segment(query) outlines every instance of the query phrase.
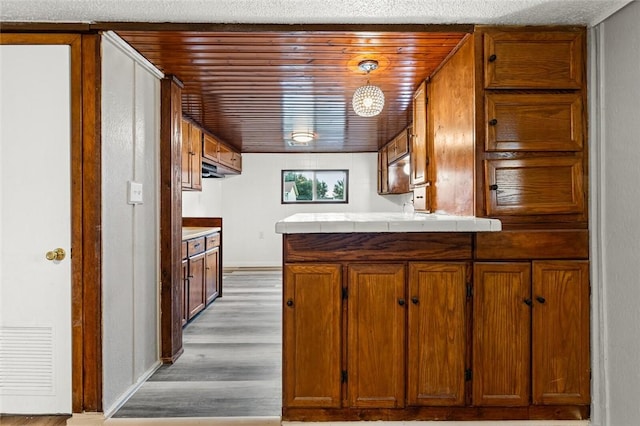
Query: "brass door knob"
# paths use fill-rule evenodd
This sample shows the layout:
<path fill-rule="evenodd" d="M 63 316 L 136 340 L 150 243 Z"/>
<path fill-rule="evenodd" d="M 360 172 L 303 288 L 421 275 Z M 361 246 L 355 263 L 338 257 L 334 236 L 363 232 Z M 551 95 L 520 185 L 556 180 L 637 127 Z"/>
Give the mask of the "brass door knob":
<path fill-rule="evenodd" d="M 57 248 L 53 250 L 46 253 L 46 259 L 50 261 L 60 261 L 64 259 L 66 255 L 65 250 L 61 248 Z"/>

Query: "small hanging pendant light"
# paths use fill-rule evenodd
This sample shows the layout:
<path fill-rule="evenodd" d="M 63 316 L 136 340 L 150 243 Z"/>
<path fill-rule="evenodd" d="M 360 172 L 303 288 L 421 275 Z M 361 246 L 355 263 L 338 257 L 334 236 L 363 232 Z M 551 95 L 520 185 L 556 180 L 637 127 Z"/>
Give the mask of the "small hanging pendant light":
<path fill-rule="evenodd" d="M 384 94 L 380 88 L 370 84 L 368 79 L 366 85 L 359 87 L 354 93 L 352 100 L 352 105 L 354 110 L 359 116 L 370 117 L 380 114 L 384 106 L 385 99 Z M 378 62 L 374 60 L 363 60 L 357 66 L 368 74 L 378 68 Z"/>

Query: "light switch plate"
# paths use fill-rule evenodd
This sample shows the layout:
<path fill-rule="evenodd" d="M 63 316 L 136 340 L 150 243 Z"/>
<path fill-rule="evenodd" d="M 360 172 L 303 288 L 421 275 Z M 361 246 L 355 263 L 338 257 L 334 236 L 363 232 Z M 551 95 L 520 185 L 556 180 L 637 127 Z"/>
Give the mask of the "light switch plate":
<path fill-rule="evenodd" d="M 138 204 L 143 204 L 143 187 L 142 183 L 129 181 L 127 183 L 127 197 L 128 203 L 133 205 Z"/>

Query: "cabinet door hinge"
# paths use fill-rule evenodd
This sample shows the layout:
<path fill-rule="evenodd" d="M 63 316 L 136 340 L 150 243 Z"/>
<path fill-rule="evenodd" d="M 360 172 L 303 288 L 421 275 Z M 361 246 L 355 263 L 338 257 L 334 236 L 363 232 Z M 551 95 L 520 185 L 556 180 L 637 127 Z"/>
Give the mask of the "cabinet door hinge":
<path fill-rule="evenodd" d="M 472 380 L 472 370 L 470 369 L 466 369 L 465 372 L 465 381 L 469 381 Z"/>
<path fill-rule="evenodd" d="M 341 381 L 342 383 L 346 383 L 348 380 L 348 374 L 346 370 L 343 370 L 341 373 Z"/>
<path fill-rule="evenodd" d="M 348 287 L 343 287 L 342 290 L 342 299 L 344 300 L 348 299 Z"/>
<path fill-rule="evenodd" d="M 467 283 L 466 288 L 466 295 L 467 299 L 471 299 L 473 296 L 473 287 L 471 283 Z"/>

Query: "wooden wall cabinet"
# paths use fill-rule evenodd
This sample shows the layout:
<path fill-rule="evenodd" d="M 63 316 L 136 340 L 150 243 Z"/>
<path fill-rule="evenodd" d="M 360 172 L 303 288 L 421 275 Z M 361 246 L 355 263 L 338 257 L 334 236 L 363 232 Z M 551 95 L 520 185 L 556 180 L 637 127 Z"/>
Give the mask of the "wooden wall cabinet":
<path fill-rule="evenodd" d="M 508 31 L 498 28 L 484 30 L 484 87 L 491 89 L 582 89 L 584 77 L 584 31 L 552 30 L 548 28 L 542 31 L 519 29 Z"/>
<path fill-rule="evenodd" d="M 427 156 L 427 93 L 426 82 L 423 82 L 414 93 L 413 100 L 413 126 L 410 140 L 411 172 L 411 177 L 410 182 L 412 186 L 419 185 L 427 183 L 427 167 L 429 160 Z"/>
<path fill-rule="evenodd" d="M 202 170 L 202 133 L 199 127 L 188 121 L 183 119 L 182 122 L 182 177 L 182 190 L 202 190 L 201 180 Z"/>
<path fill-rule="evenodd" d="M 205 132 L 202 143 L 202 149 L 203 153 L 202 157 L 204 162 L 218 166 L 218 172 L 221 174 L 239 174 L 242 170 L 242 154 L 230 148 L 223 143 L 219 141 L 213 136 Z"/>
<path fill-rule="evenodd" d="M 410 193 L 410 176 L 407 172 L 405 166 L 409 166 L 409 141 L 410 127 L 405 129 L 381 148 L 378 152 L 378 191 L 379 195 L 394 194 Z"/>
<path fill-rule="evenodd" d="M 219 156 L 219 163 L 224 166 L 234 171 L 239 172 L 242 170 L 242 161 L 241 154 L 221 143 L 218 144 Z"/>
<path fill-rule="evenodd" d="M 483 84 L 477 92 L 477 106 L 484 108 L 477 130 L 477 139 L 485 142 L 478 147 L 477 169 L 484 174 L 479 177 L 477 215 L 496 217 L 502 220 L 504 229 L 526 228 L 534 229 L 544 226 L 587 228 L 587 174 L 585 50 L 585 30 L 577 28 L 491 28 L 479 27 L 477 51 L 482 51 Z"/>
<path fill-rule="evenodd" d="M 590 399 L 589 330 L 589 284 L 588 261 L 564 260 L 534 262 L 475 263 L 474 275 L 473 388 L 473 404 L 479 406 L 514 406 L 545 405 L 589 404 Z"/>

